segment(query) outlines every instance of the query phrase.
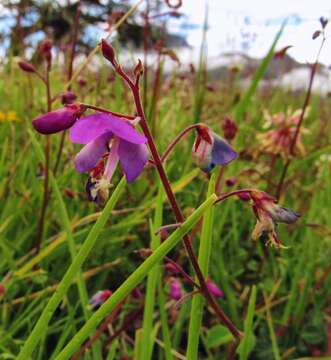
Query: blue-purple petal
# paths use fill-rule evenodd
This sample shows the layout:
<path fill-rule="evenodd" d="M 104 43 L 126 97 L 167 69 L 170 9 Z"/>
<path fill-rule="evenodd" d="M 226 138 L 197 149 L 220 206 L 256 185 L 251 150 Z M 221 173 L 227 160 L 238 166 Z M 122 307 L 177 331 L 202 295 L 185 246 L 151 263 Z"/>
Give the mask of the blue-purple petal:
<path fill-rule="evenodd" d="M 286 223 L 287 224 L 291 224 L 296 222 L 300 216 L 300 214 L 290 209 L 277 205 L 276 204 L 274 208 L 271 212 L 270 210 L 270 215 L 273 220 L 273 221 L 278 222 Z"/>
<path fill-rule="evenodd" d="M 76 156 L 75 161 L 76 168 L 78 172 L 84 172 L 92 170 L 96 165 L 97 163 L 108 150 L 108 144 L 111 138 L 112 134 L 109 132 L 98 137 L 83 147 L 80 151 Z"/>
<path fill-rule="evenodd" d="M 124 140 L 120 140 L 118 152 L 121 164 L 126 176 L 127 182 L 132 182 L 139 176 L 143 169 L 148 159 L 148 150 L 146 144 L 134 144 Z"/>
<path fill-rule="evenodd" d="M 221 165 L 225 165 L 232 161 L 236 159 L 237 155 L 236 151 L 224 140 L 220 137 L 214 133 L 213 132 L 213 136 L 214 142 L 212 152 L 212 164 Z"/>
<path fill-rule="evenodd" d="M 145 143 L 147 140 L 145 137 L 135 130 L 133 126 L 128 123 L 125 119 L 115 116 L 111 114 L 101 113 L 97 113 L 81 118 L 70 130 L 70 140 L 75 143 L 86 144 L 90 142 L 101 135 L 107 132 L 111 132 L 115 135 L 120 138 L 128 141 L 132 143 L 139 144 Z"/>

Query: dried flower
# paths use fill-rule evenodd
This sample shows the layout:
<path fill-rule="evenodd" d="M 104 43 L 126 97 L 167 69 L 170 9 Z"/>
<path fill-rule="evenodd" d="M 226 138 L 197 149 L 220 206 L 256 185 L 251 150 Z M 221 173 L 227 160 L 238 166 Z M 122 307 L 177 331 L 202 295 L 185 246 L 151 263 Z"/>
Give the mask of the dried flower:
<path fill-rule="evenodd" d="M 276 232 L 276 227 L 277 223 L 282 223 L 291 224 L 297 221 L 300 215 L 292 210 L 282 207 L 278 203 L 277 205 L 277 200 L 268 194 L 262 191 L 254 190 L 249 193 L 250 197 L 253 202 L 253 210 L 257 219 L 257 222 L 252 234 L 252 238 L 256 240 L 264 235 L 267 237 L 267 245 L 271 245 L 278 248 L 283 247 L 280 241 Z"/>
<path fill-rule="evenodd" d="M 63 108 L 44 114 L 33 120 L 32 123 L 34 127 L 39 133 L 46 134 L 51 134 L 59 132 L 70 128 L 83 113 L 85 111 L 85 107 L 84 107 L 79 104 L 68 104 Z"/>
<path fill-rule="evenodd" d="M 225 165 L 234 160 L 237 156 L 237 154 L 227 142 L 212 131 L 207 125 L 201 124 L 196 129 L 197 134 L 196 139 L 193 146 L 192 152 L 193 158 L 197 166 L 201 168 L 204 171 L 208 173 L 217 165 Z"/>
<path fill-rule="evenodd" d="M 257 136 L 260 146 L 265 152 L 276 155 L 280 155 L 287 160 L 290 155 L 292 143 L 300 116 L 301 115 L 297 111 L 292 114 L 278 113 L 271 116 L 267 113 L 264 114 L 267 120 L 265 126 L 267 128 L 273 127 L 273 128 Z M 301 135 L 306 133 L 309 131 L 302 126 L 296 141 L 294 149 L 294 153 L 298 153 L 302 155 L 306 152 L 302 142 Z"/>

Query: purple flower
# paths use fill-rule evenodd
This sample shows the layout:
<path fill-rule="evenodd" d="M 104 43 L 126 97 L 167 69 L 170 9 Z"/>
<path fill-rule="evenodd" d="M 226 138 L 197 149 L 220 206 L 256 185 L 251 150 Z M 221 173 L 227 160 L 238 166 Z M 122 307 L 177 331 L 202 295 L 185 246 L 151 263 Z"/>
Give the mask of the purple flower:
<path fill-rule="evenodd" d="M 182 298 L 182 290 L 180 281 L 176 279 L 172 279 L 170 286 L 169 294 L 171 298 L 178 301 L 179 300 Z"/>
<path fill-rule="evenodd" d="M 89 172 L 95 168 L 99 160 L 101 160 L 106 153 L 108 153 L 108 157 L 103 176 L 103 180 L 110 183 L 112 177 L 119 161 L 120 161 L 128 182 L 133 182 L 142 171 L 148 159 L 148 150 L 146 144 L 147 140 L 145 136 L 141 135 L 127 119 L 118 117 L 107 113 L 97 113 L 85 117 L 76 122 L 70 130 L 70 140 L 74 143 L 84 144 L 85 145 L 77 155 L 75 161 L 77 172 Z"/>
<path fill-rule="evenodd" d="M 234 160 L 237 156 L 237 154 L 227 142 L 212 131 L 208 126 L 202 124 L 197 127 L 197 135 L 192 151 L 193 158 L 198 167 L 200 167 L 204 171 L 208 173 L 217 165 L 225 165 Z"/>
<path fill-rule="evenodd" d="M 78 104 L 68 104 L 63 108 L 44 114 L 33 120 L 32 123 L 35 129 L 40 133 L 49 135 L 55 133 L 65 130 L 71 127 L 82 114 L 86 108 Z"/>
<path fill-rule="evenodd" d="M 210 292 L 213 296 L 217 298 L 225 296 L 224 295 L 224 294 L 216 284 L 210 279 L 209 278 L 206 282 L 207 287 Z"/>

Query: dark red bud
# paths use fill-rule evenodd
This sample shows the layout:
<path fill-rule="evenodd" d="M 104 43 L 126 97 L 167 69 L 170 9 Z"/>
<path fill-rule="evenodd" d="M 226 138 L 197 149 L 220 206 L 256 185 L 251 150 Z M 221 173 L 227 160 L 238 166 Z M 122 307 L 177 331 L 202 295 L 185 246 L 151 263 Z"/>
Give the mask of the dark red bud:
<path fill-rule="evenodd" d="M 0 296 L 4 295 L 6 291 L 6 290 L 5 286 L 1 283 L 0 284 Z"/>
<path fill-rule="evenodd" d="M 138 59 L 138 62 L 134 69 L 134 74 L 136 78 L 139 78 L 143 73 L 144 72 L 144 68 L 142 63 L 140 59 Z"/>
<path fill-rule="evenodd" d="M 226 140 L 230 141 L 234 139 L 237 133 L 238 129 L 238 128 L 235 122 L 231 119 L 227 117 L 226 117 L 223 122 L 222 126 L 224 137 Z"/>
<path fill-rule="evenodd" d="M 241 199 L 239 200 L 246 201 L 250 201 L 251 199 L 251 197 L 249 193 L 239 193 L 237 196 Z"/>
<path fill-rule="evenodd" d="M 228 187 L 231 187 L 235 185 L 237 181 L 238 180 L 234 177 L 230 177 L 232 178 L 228 178 L 225 182 Z"/>
<path fill-rule="evenodd" d="M 314 40 L 320 36 L 321 35 L 321 31 L 319 30 L 317 30 L 313 33 L 312 38 Z"/>
<path fill-rule="evenodd" d="M 35 67 L 31 64 L 27 62 L 23 61 L 20 61 L 18 64 L 21 70 L 26 71 L 24 72 L 32 73 L 36 72 L 36 71 Z"/>
<path fill-rule="evenodd" d="M 82 78 L 82 77 L 78 79 L 78 84 L 83 87 L 84 86 L 86 86 L 87 82 L 84 78 Z"/>
<path fill-rule="evenodd" d="M 107 42 L 105 39 L 102 39 L 101 42 L 101 49 L 103 56 L 115 66 L 116 62 L 115 57 L 115 51 L 113 47 L 109 44 Z"/>
<path fill-rule="evenodd" d="M 76 94 L 70 91 L 66 91 L 68 92 L 64 92 L 61 96 L 61 100 L 62 104 L 72 104 L 77 98 Z"/>

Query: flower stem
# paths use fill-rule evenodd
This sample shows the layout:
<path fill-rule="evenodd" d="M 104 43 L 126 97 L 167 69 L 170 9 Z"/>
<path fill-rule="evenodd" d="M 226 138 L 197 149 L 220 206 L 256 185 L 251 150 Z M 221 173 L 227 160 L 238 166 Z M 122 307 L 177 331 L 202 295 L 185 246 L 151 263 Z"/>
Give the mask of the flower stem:
<path fill-rule="evenodd" d="M 310 77 L 308 87 L 302 108 L 295 132 L 290 145 L 290 155 L 294 156 L 294 151 L 295 147 L 300 131 L 306 111 L 311 98 L 312 87 L 315 76 L 319 61 L 319 57 L 322 49 L 326 40 L 324 33 L 323 38 L 314 63 L 311 68 Z M 292 159 L 290 156 L 284 165 L 277 187 L 276 194 L 276 198 L 279 199 L 282 193 L 283 187 L 285 180 L 286 174 Z"/>
<path fill-rule="evenodd" d="M 180 209 L 174 193 L 173 192 L 164 168 L 153 138 L 146 120 L 140 97 L 139 85 L 137 82 L 133 83 L 120 67 L 115 67 L 120 76 L 125 80 L 131 89 L 136 107 L 137 115 L 141 118 L 140 125 L 145 135 L 148 140 L 148 144 L 161 181 L 176 218 L 177 222 L 184 222 L 184 217 Z M 241 333 L 218 305 L 210 293 L 207 286 L 202 272 L 198 263 L 198 261 L 192 247 L 190 238 L 187 234 L 183 236 L 183 240 L 186 251 L 191 262 L 200 284 L 202 293 L 211 307 L 212 307 L 216 314 L 236 338 L 240 337 Z"/>
<path fill-rule="evenodd" d="M 37 255 L 39 253 L 43 236 L 45 219 L 48 204 L 49 196 L 49 179 L 50 159 L 50 155 L 51 141 L 50 136 L 46 136 L 46 141 L 44 153 L 45 153 L 44 179 L 44 185 L 43 200 L 39 220 L 36 240 L 35 251 Z M 49 68 L 46 64 L 46 70 L 45 83 L 47 102 L 47 112 L 51 111 L 52 102 L 51 97 L 51 93 L 49 77 Z"/>

